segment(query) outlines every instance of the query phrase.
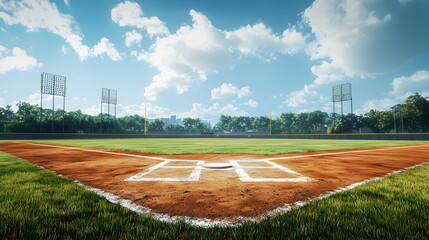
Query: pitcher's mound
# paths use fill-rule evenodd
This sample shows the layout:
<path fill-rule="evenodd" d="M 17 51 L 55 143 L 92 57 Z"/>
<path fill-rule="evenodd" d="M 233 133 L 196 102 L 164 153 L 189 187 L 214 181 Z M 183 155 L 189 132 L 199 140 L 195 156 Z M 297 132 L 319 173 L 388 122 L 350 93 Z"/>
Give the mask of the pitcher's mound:
<path fill-rule="evenodd" d="M 218 169 L 231 168 L 232 166 L 231 164 L 225 163 L 208 163 L 203 165 L 204 168 L 214 169 Z"/>

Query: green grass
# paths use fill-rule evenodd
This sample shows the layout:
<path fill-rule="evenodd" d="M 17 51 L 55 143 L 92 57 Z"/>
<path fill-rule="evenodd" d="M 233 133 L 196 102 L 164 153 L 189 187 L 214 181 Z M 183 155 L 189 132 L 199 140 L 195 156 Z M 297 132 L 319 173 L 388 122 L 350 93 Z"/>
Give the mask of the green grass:
<path fill-rule="evenodd" d="M 161 222 L 110 203 L 101 197 L 76 185 L 69 180 L 58 177 L 53 173 L 34 166 L 25 161 L 0 152 L 0 239 L 183 239 L 311 239 L 429 239 L 429 164 L 416 168 L 412 170 L 363 185 L 352 190 L 337 194 L 327 199 L 311 203 L 301 208 L 258 223 L 247 223 L 242 226 L 233 228 L 219 228 L 204 229 L 191 226 L 184 223 L 168 224 Z"/>
<path fill-rule="evenodd" d="M 372 140 L 322 140 L 300 139 L 241 139 L 219 140 L 180 139 L 131 139 L 102 139 L 80 140 L 33 140 L 32 142 L 66 145 L 85 147 L 102 148 L 164 154 L 181 154 L 204 153 L 223 153 L 254 154 L 267 155 L 287 153 L 321 151 L 330 150 L 353 149 L 392 146 L 422 144 L 428 144 L 429 141 L 404 141 Z"/>

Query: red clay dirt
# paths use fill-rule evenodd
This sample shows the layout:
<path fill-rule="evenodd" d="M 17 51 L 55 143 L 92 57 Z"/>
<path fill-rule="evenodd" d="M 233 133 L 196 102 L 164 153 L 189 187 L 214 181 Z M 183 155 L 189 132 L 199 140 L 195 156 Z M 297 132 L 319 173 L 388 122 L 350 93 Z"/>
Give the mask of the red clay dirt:
<path fill-rule="evenodd" d="M 285 204 L 292 204 L 298 201 L 306 201 L 338 188 L 368 179 L 384 176 L 389 173 L 429 161 L 429 145 L 418 145 L 408 148 L 399 148 L 395 147 L 371 149 L 371 151 L 355 152 L 351 150 L 347 153 L 332 155 L 312 156 L 271 161 L 313 179 L 309 182 L 242 182 L 234 169 L 226 170 L 209 170 L 203 169 L 199 181 L 194 182 L 188 181 L 175 182 L 171 181 L 123 181 L 128 178 L 144 171 L 150 167 L 161 162 L 160 160 L 147 159 L 71 149 L 34 145 L 23 143 L 0 143 L 0 150 L 51 170 L 68 178 L 78 180 L 87 185 L 98 188 L 152 209 L 156 212 L 171 215 L 216 219 L 239 216 L 252 217 L 258 216 Z M 236 154 L 207 154 L 163 155 L 111 150 L 103 150 L 109 152 L 122 153 L 171 159 L 192 159 L 205 161 L 205 163 L 216 162 L 227 163 L 231 160 L 244 160 L 311 155 L 316 155 L 320 152 L 274 155 L 268 156 Z M 285 178 L 294 177 L 282 171 L 261 168 L 259 169 L 248 169 L 248 174 L 256 178 Z M 188 168 L 164 168 L 148 177 L 188 177 L 192 170 Z M 265 162 L 248 162 L 241 164 L 264 167 Z M 190 164 L 185 162 L 170 162 L 169 164 L 183 165 Z M 321 152 L 323 153 L 347 152 L 346 150 Z"/>

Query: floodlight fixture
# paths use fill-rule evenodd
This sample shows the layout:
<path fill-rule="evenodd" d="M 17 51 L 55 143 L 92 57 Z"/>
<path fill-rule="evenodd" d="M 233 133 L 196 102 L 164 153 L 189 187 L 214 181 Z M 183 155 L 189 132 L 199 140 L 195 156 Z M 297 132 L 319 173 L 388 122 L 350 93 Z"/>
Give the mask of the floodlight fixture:
<path fill-rule="evenodd" d="M 40 116 L 40 130 L 42 133 L 42 123 L 43 117 L 42 113 L 43 105 L 43 94 L 52 95 L 53 99 L 52 112 L 52 132 L 54 132 L 55 102 L 55 96 L 62 96 L 63 98 L 63 133 L 65 129 L 64 126 L 65 101 L 67 86 L 67 78 L 64 76 L 57 75 L 49 73 L 42 72 L 41 75 L 41 93 Z"/>
<path fill-rule="evenodd" d="M 341 115 L 343 118 L 343 101 L 350 101 L 351 103 L 351 113 L 353 113 L 352 94 L 352 87 L 351 83 L 344 83 L 346 84 L 337 85 L 332 87 L 332 96 L 334 120 L 334 127 L 335 125 L 335 103 L 337 102 L 341 102 Z"/>
<path fill-rule="evenodd" d="M 103 103 L 107 104 L 108 108 L 108 133 L 110 133 L 110 105 L 113 104 L 114 106 L 114 117 L 116 120 L 116 115 L 117 95 L 117 90 L 105 88 L 102 88 L 101 101 L 101 114 L 100 119 L 101 117 L 101 133 L 103 133 L 102 127 L 103 123 L 103 119 L 102 115 L 103 111 Z"/>

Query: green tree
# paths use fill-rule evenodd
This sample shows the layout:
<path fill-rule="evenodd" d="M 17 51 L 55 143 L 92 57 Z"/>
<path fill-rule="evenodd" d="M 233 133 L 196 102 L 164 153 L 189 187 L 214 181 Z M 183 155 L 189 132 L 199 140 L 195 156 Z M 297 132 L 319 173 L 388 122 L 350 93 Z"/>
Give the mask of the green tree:
<path fill-rule="evenodd" d="M 292 132 L 292 127 L 295 116 L 295 114 L 290 112 L 288 113 L 282 113 L 279 118 L 278 121 L 280 126 L 280 130 L 285 132 L 289 134 Z"/>
<path fill-rule="evenodd" d="M 255 118 L 253 119 L 252 126 L 255 130 L 260 131 L 269 131 L 270 122 L 270 118 L 269 118 L 265 116 L 261 116 L 257 118 Z"/>
<path fill-rule="evenodd" d="M 231 131 L 230 123 L 232 118 L 231 116 L 225 115 L 221 115 L 219 119 L 220 120 L 219 123 L 218 127 L 222 130 L 225 131 Z"/>
<path fill-rule="evenodd" d="M 15 115 L 14 113 L 11 105 L 8 105 L 4 107 L 0 107 L 0 131 L 3 132 L 8 132 L 12 130 L 13 126 L 13 121 L 15 117 Z"/>
<path fill-rule="evenodd" d="M 411 132 L 428 132 L 429 128 L 429 101 L 418 93 L 413 94 L 415 95 L 410 95 L 400 107 L 405 119 L 405 127 Z"/>
<path fill-rule="evenodd" d="M 324 127 L 327 117 L 328 119 L 328 114 L 318 110 L 319 111 L 310 112 L 308 115 L 308 120 L 312 130 L 316 130 L 320 131 Z"/>
<path fill-rule="evenodd" d="M 305 113 L 302 113 L 296 114 L 293 122 L 293 126 L 297 131 L 298 133 L 302 133 L 306 134 L 310 133 L 311 125 L 309 119 L 309 113 L 303 112 Z"/>
<path fill-rule="evenodd" d="M 156 132 L 164 131 L 163 126 L 164 128 L 164 122 L 159 119 L 156 119 L 152 121 L 147 125 L 149 125 L 148 128 L 149 131 L 158 131 Z"/>
<path fill-rule="evenodd" d="M 378 133 L 386 133 L 390 131 L 393 127 L 393 112 L 391 111 L 381 111 L 372 109 L 370 112 L 366 113 L 364 118 L 363 119 L 363 123 L 369 127 L 373 132 Z"/>
<path fill-rule="evenodd" d="M 182 121 L 185 129 L 189 131 L 201 132 L 208 131 L 208 126 L 202 123 L 201 119 L 197 118 L 191 118 L 187 117 L 189 118 L 184 118 Z"/>
<path fill-rule="evenodd" d="M 184 131 L 185 129 L 182 125 L 178 124 L 171 124 L 165 127 L 166 132 L 167 131 L 175 131 L 179 132 L 180 131 Z"/>
<path fill-rule="evenodd" d="M 328 133 L 351 133 L 355 130 L 358 130 L 364 126 L 363 117 L 363 116 L 350 113 L 345 116 L 337 118 L 335 122 L 335 126 L 331 125 L 328 129 Z M 379 124 L 378 122 L 375 124 Z"/>

